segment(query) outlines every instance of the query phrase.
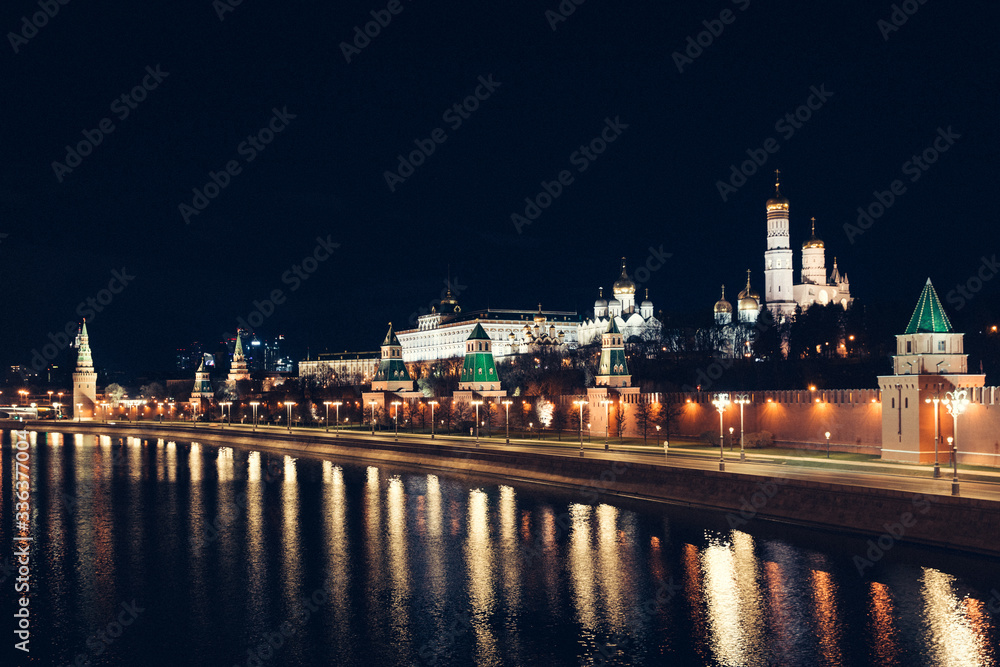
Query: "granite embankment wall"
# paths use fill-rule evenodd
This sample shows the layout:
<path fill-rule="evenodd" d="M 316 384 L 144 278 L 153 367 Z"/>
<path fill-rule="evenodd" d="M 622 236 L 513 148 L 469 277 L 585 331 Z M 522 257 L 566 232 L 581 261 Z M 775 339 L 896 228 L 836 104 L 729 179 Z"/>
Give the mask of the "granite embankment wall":
<path fill-rule="evenodd" d="M 886 534 L 886 525 L 903 525 L 902 541 L 964 550 L 1000 558 L 1000 502 L 948 496 L 929 496 L 857 485 L 819 483 L 803 479 L 775 479 L 760 475 L 685 468 L 662 463 L 634 463 L 610 458 L 580 457 L 573 453 L 535 453 L 453 444 L 445 449 L 429 441 L 419 442 L 341 438 L 316 435 L 235 432 L 186 427 L 159 428 L 152 426 L 63 425 L 39 424 L 30 428 L 127 436 L 188 440 L 273 451 L 280 453 L 401 465 L 495 477 L 502 480 L 554 484 L 576 490 L 584 503 L 609 494 L 732 513 L 733 525 L 742 525 L 739 519 L 756 518 L 875 536 Z"/>

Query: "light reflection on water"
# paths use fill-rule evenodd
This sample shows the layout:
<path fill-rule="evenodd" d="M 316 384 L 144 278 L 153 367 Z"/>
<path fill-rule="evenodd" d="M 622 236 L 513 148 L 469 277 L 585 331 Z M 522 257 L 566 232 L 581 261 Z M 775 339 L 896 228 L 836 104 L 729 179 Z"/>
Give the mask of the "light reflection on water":
<path fill-rule="evenodd" d="M 287 623 L 281 644 L 263 664 L 412 665 L 865 665 L 997 665 L 999 585 L 995 562 L 966 558 L 956 563 L 927 551 L 902 547 L 862 578 L 851 560 L 865 548 L 863 540 L 761 525 L 726 531 L 722 518 L 675 509 L 582 504 L 572 491 L 543 493 L 501 483 L 457 481 L 441 475 L 404 472 L 193 443 L 82 435 L 41 434 L 31 440 L 38 583 L 33 603 L 43 662 L 68 662 L 88 651 L 87 638 L 114 618 L 120 603 L 136 600 L 148 611 L 99 657 L 102 664 L 247 664 L 248 654 Z M 13 487 L 11 448 L 3 447 L 3 537 L 10 537 Z M 304 616 L 306 601 L 319 592 L 326 600 Z"/>

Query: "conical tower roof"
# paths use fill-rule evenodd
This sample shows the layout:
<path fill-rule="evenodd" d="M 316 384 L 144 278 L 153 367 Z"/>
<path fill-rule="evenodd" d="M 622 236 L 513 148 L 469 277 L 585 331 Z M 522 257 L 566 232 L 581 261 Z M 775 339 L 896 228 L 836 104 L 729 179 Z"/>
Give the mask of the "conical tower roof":
<path fill-rule="evenodd" d="M 390 321 L 389 325 L 389 329 L 384 340 L 382 344 L 384 346 L 401 346 L 401 344 L 393 329 L 392 323 Z"/>
<path fill-rule="evenodd" d="M 199 366 L 196 371 L 196 373 L 201 373 L 205 371 L 205 359 L 203 354 L 199 365 Z"/>
<path fill-rule="evenodd" d="M 477 322 L 476 325 L 470 334 L 467 340 L 491 340 L 489 336 L 481 325 L 481 324 Z"/>
<path fill-rule="evenodd" d="M 612 334 L 621 334 L 617 324 L 616 317 L 613 316 L 609 318 L 609 325 L 605 333 Z"/>
<path fill-rule="evenodd" d="M 234 353 L 234 361 L 238 359 L 242 361 L 245 357 L 241 340 L 241 334 L 238 330 L 237 334 Z"/>
<path fill-rule="evenodd" d="M 946 314 L 929 277 L 920 296 L 914 312 L 904 334 L 929 333 L 948 333 L 953 331 L 952 326 Z"/>

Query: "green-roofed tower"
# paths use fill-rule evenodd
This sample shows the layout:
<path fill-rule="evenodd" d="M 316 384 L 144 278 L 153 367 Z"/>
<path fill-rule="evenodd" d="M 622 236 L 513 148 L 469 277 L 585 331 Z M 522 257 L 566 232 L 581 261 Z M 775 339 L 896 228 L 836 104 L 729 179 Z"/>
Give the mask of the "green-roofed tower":
<path fill-rule="evenodd" d="M 465 356 L 459 386 L 459 391 L 499 391 L 501 387 L 492 352 L 492 342 L 489 335 L 478 321 L 466 341 Z"/>
<path fill-rule="evenodd" d="M 610 317 L 608 329 L 602 334 L 602 349 L 596 381 L 597 386 L 622 387 L 631 387 L 631 377 L 628 368 L 623 339 L 615 317 Z"/>
<path fill-rule="evenodd" d="M 381 357 L 373 378 L 372 385 L 372 391 L 413 391 L 413 382 L 402 359 L 402 347 L 394 331 L 391 323 L 389 323 L 389 329 L 381 346 Z"/>
<path fill-rule="evenodd" d="M 211 402 L 214 395 L 210 378 L 210 373 L 206 370 L 205 365 L 204 355 L 202 355 L 201 363 L 196 371 L 194 383 L 191 396 L 191 402 L 200 404 L 203 402 Z"/>
<path fill-rule="evenodd" d="M 917 304 L 904 334 L 929 333 L 948 333 L 952 331 L 952 326 L 944 310 L 930 279 L 928 278 L 919 298 Z"/>
<path fill-rule="evenodd" d="M 234 352 L 229 374 L 227 380 L 233 382 L 250 379 L 250 374 L 247 364 L 241 340 L 241 333 L 238 329 L 236 338 Z"/>
<path fill-rule="evenodd" d="M 78 419 L 91 420 L 95 418 L 96 404 L 96 373 L 93 362 L 85 318 L 76 339 L 76 346 L 78 350 L 77 366 L 73 375 L 73 406 L 74 414 Z"/>

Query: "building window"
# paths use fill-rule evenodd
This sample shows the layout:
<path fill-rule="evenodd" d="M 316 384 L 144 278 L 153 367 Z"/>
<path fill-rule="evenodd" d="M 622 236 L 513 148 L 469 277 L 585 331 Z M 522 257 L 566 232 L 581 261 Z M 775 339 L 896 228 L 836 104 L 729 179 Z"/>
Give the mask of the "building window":
<path fill-rule="evenodd" d="M 912 352 L 912 341 L 906 341 L 906 353 L 909 354 Z"/>
<path fill-rule="evenodd" d="M 944 341 L 939 341 L 938 344 L 938 351 L 941 352 L 945 352 L 946 350 L 946 342 Z"/>
<path fill-rule="evenodd" d="M 908 409 L 908 397 L 907 397 L 905 398 L 904 399 L 904 408 Z"/>
<path fill-rule="evenodd" d="M 895 409 L 895 400 L 896 399 L 892 398 L 891 403 L 891 408 L 894 409 Z"/>

